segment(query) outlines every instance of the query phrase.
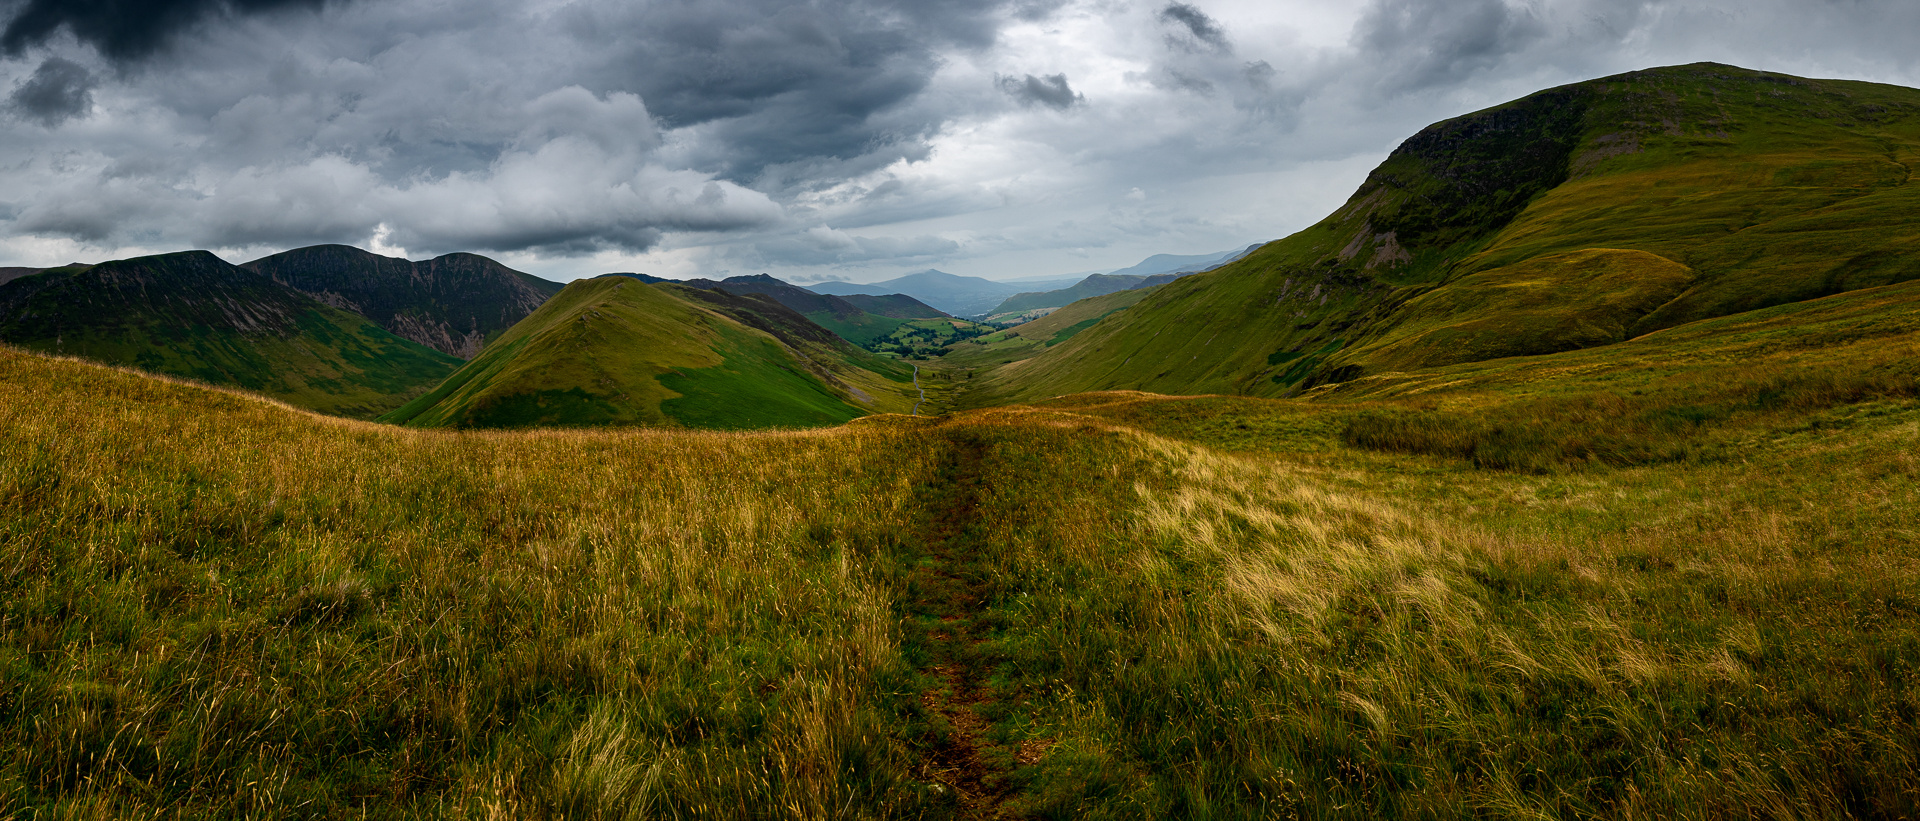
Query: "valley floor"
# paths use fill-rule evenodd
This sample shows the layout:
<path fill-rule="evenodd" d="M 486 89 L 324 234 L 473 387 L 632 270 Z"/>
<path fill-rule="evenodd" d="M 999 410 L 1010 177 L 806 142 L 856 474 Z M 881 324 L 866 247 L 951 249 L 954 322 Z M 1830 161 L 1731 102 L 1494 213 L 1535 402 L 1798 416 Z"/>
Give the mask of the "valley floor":
<path fill-rule="evenodd" d="M 1920 403 L 1908 388 L 1795 393 L 1805 401 L 1648 397 L 1611 415 L 1638 428 L 1545 417 L 1519 399 L 1460 404 L 1323 403 L 1107 392 L 933 418 L 881 415 L 829 430 L 763 433 L 414 431 L 316 416 L 257 399 L 0 348 L 0 815 L 12 817 L 1131 818 L 1437 817 L 1896 818 L 1920 812 Z M 923 369 L 932 409 L 966 377 Z M 1647 448 L 1591 447 L 1601 433 Z"/>

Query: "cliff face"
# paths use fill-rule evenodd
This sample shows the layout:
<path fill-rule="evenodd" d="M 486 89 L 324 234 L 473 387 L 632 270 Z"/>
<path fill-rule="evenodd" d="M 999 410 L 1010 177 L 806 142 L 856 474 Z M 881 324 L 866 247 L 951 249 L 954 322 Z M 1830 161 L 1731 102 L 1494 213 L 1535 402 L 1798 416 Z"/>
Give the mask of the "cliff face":
<path fill-rule="evenodd" d="M 473 359 L 489 340 L 531 313 L 564 286 L 525 274 L 478 255 L 457 253 L 417 262 L 377 255 L 348 246 L 327 245 L 296 249 L 242 265 L 332 306 L 359 313 L 399 336 L 462 359 Z"/>

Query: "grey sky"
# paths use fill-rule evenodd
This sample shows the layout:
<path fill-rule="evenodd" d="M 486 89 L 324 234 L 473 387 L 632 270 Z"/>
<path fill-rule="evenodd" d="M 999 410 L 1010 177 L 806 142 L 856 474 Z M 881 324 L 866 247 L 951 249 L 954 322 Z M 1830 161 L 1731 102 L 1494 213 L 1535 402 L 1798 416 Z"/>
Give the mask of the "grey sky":
<path fill-rule="evenodd" d="M 1285 235 L 1325 215 L 1393 146 L 1425 124 L 1553 85 L 1648 66 L 1711 60 L 1788 73 L 1920 85 L 1920 5 L 1903 0 L 1660 2 L 1648 0 L 1381 0 L 1344 6 L 1292 0 L 818 0 L 806 3 L 723 0 L 516 2 L 496 0 L 0 0 L 0 265 L 47 265 L 203 247 L 236 261 L 315 242 L 343 242 L 414 257 L 471 249 L 557 280 L 621 269 L 681 277 L 766 272 L 793 279 L 880 279 L 923 268 L 1005 278 L 1121 268 L 1153 253 L 1205 253 Z"/>

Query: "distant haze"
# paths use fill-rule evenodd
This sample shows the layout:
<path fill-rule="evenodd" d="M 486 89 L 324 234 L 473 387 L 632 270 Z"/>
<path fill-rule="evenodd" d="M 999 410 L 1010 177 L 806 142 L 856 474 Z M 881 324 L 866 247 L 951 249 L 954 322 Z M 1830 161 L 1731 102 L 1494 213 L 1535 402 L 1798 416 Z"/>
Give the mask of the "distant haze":
<path fill-rule="evenodd" d="M 1920 5 L 1904 0 L 1809 3 L 1782 0 L 1371 0 L 1343 5 L 1293 0 L 959 0 L 949 2 L 718 0 L 563 0 L 553 3 L 410 0 L 16 0 L 0 8 L 0 267 L 42 267 L 201 247 L 237 261 L 318 243 L 344 243 L 412 260 L 467 250 L 554 280 L 625 270 L 681 278 L 769 273 L 792 282 L 878 281 L 929 268 L 998 280 L 1065 277 L 1119 269 L 1156 254 L 1205 255 L 1287 235 L 1335 209 L 1389 150 L 1424 125 L 1553 85 L 1643 67 L 1709 60 L 1794 74 L 1920 85 Z"/>

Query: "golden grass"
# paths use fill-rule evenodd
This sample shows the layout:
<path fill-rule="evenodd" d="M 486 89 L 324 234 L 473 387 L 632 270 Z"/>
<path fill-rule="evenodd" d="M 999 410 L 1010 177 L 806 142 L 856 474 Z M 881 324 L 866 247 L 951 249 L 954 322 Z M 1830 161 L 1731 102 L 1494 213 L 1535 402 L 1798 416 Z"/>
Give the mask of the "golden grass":
<path fill-rule="evenodd" d="M 1830 408 L 1791 424 L 1747 429 L 1746 459 L 1540 474 L 1475 470 L 1459 460 L 1354 450 L 1305 403 L 1109 393 L 933 420 L 884 415 L 828 431 L 741 434 L 644 431 L 460 433 L 410 431 L 312 416 L 256 399 L 0 349 L 0 813 L 104 818 L 366 814 L 384 817 L 950 817 L 960 810 L 926 763 L 942 732 L 918 696 L 939 684 L 909 613 L 936 510 L 960 517 L 942 538 L 978 594 L 985 719 L 1009 814 L 1043 817 L 1789 817 L 1898 816 L 1920 806 L 1920 631 L 1918 405 L 1891 400 Z M 977 488 L 977 506 L 938 503 L 959 482 Z"/>

